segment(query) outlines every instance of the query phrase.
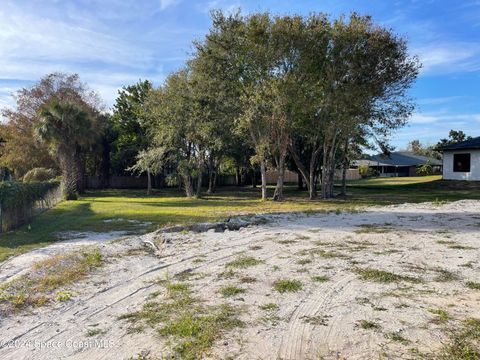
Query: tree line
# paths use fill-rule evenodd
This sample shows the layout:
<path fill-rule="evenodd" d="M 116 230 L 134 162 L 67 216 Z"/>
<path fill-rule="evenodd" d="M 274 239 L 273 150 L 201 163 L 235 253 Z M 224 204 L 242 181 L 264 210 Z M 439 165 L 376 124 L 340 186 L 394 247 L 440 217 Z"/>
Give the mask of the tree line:
<path fill-rule="evenodd" d="M 35 86 L 17 93 L 17 109 L 3 111 L 8 121 L 0 126 L 0 136 L 4 140 L 0 161 L 2 165 L 12 169 L 20 176 L 34 166 L 57 164 L 61 171 L 64 184 L 72 195 L 83 190 L 81 178 L 87 170 L 108 177 L 110 173 L 132 172 L 148 173 L 148 177 L 163 174 L 167 183 L 180 185 L 188 196 L 200 195 L 203 188 L 213 193 L 218 174 L 226 169 L 239 168 L 249 169 L 252 174 L 260 173 L 262 199 L 268 198 L 266 173 L 268 168 L 276 169 L 277 179 L 273 200 L 284 199 L 284 175 L 287 168 L 298 171 L 311 199 L 317 197 L 318 187 L 322 198 L 333 198 L 333 182 L 335 171 L 341 170 L 345 173 L 353 156 L 363 148 L 375 145 L 388 150 L 388 136 L 396 129 L 404 125 L 414 108 L 414 102 L 408 95 L 408 90 L 417 77 L 420 65 L 417 58 L 409 54 L 406 41 L 391 30 L 375 24 L 370 17 L 354 14 L 333 19 L 324 14 L 312 14 L 308 16 L 274 16 L 268 13 L 230 14 L 213 11 L 211 28 L 202 40 L 194 42 L 194 52 L 181 69 L 169 75 L 160 87 L 155 87 L 147 80 L 121 89 L 111 114 L 105 112 L 97 95 L 89 90 L 75 75 L 53 74 L 43 79 Z"/>

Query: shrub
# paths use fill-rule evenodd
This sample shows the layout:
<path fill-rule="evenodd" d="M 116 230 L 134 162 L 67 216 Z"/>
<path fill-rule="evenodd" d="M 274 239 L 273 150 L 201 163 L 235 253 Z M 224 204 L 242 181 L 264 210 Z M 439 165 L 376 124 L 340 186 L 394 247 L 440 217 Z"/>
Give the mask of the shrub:
<path fill-rule="evenodd" d="M 358 168 L 360 174 L 362 178 L 377 177 L 379 176 L 379 172 L 376 170 L 372 168 L 367 165 L 360 165 Z"/>
<path fill-rule="evenodd" d="M 41 167 L 37 168 L 35 168 L 29 171 L 25 174 L 23 178 L 23 182 L 27 183 L 36 182 L 43 182 L 55 179 L 56 175 L 56 173 L 54 169 L 49 169 Z"/>
<path fill-rule="evenodd" d="M 417 166 L 416 171 L 417 174 L 423 176 L 432 175 L 433 173 L 433 167 L 428 160 L 425 164 Z"/>

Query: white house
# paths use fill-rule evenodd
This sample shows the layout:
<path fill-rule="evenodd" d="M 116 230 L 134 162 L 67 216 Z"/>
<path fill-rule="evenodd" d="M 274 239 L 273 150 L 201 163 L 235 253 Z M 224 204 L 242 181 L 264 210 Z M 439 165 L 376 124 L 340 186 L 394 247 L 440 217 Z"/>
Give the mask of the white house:
<path fill-rule="evenodd" d="M 457 180 L 480 181 L 480 136 L 472 139 L 454 144 L 445 146 L 440 149 L 443 151 L 443 179 L 448 180 Z"/>

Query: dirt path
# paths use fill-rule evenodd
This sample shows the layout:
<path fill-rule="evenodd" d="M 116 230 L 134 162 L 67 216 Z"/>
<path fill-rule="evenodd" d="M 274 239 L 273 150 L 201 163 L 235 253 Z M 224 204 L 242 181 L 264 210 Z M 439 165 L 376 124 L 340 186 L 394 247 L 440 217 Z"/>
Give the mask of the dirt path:
<path fill-rule="evenodd" d="M 69 288 L 77 294 L 72 300 L 0 319 L 0 359 L 127 359 L 145 351 L 158 358 L 169 349 L 168 342 L 149 328 L 140 333 L 129 333 L 127 322 L 117 319 L 120 315 L 140 309 L 152 293 L 162 291 L 156 280 L 177 274 L 188 269 L 199 275 L 190 281 L 197 295 L 211 305 L 226 302 L 243 307 L 242 319 L 247 327 L 233 331 L 213 348 L 211 358 L 224 358 L 228 355 L 240 359 L 331 359 L 412 358 L 412 351 L 432 352 L 438 349 L 446 339 L 444 331 L 446 324 L 433 313 L 440 309 L 448 313 L 448 325 L 470 317 L 480 317 L 480 291 L 467 288 L 466 281 L 480 282 L 480 201 L 461 201 L 445 205 L 423 204 L 371 208 L 360 213 L 281 215 L 270 217 L 272 221 L 265 225 L 243 228 L 238 231 L 162 234 L 170 241 L 161 257 L 149 253 L 141 243 L 145 239 L 155 240 L 155 233 L 110 243 L 102 248 L 108 261 L 85 281 Z M 403 280 L 381 283 L 363 279 L 356 269 L 375 269 L 415 278 L 418 282 Z M 258 265 L 235 271 L 230 279 L 218 275 L 226 270 L 226 264 L 240 256 L 251 256 L 263 262 Z M 303 286 L 299 292 L 278 293 L 271 287 L 277 279 L 299 280 Z M 219 293 L 221 287 L 233 284 L 247 291 L 231 298 L 223 298 Z M 15 272 L 13 258 L 8 271 L 0 268 L 0 277 L 5 278 L 7 272 Z M 261 310 L 260 305 L 276 304 L 278 309 L 271 311 Z M 253 278 L 255 282 L 243 283 L 241 278 Z M 88 336 L 92 329 L 98 329 L 96 336 Z M 366 326 L 362 319 L 375 326 Z"/>

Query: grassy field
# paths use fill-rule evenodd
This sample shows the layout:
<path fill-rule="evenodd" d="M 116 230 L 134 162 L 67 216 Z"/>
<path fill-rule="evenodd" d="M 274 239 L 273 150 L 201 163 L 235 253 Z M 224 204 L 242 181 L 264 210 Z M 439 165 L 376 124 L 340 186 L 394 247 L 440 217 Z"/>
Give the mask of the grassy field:
<path fill-rule="evenodd" d="M 349 195 L 345 198 L 337 198 L 326 201 L 319 200 L 309 201 L 305 192 L 298 191 L 295 187 L 287 187 L 286 192 L 287 200 L 283 202 L 259 201 L 259 190 L 248 187 L 238 188 L 223 188 L 216 194 L 198 199 L 188 199 L 176 190 L 158 190 L 146 197 L 144 190 L 111 190 L 87 192 L 80 200 L 62 202 L 53 209 L 41 214 L 30 223 L 15 231 L 0 235 L 0 262 L 10 256 L 43 246 L 57 240 L 56 233 L 66 231 L 102 231 L 121 230 L 137 233 L 148 231 L 170 224 L 185 224 L 223 219 L 233 215 L 279 212 L 327 211 L 347 210 L 372 205 L 383 205 L 407 202 L 440 201 L 453 201 L 463 199 L 480 199 L 480 184 L 439 181 L 439 177 L 413 177 L 409 178 L 387 178 L 353 181 L 349 183 Z"/>

